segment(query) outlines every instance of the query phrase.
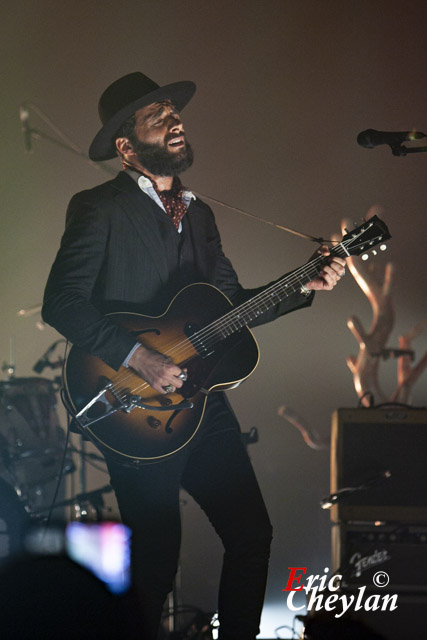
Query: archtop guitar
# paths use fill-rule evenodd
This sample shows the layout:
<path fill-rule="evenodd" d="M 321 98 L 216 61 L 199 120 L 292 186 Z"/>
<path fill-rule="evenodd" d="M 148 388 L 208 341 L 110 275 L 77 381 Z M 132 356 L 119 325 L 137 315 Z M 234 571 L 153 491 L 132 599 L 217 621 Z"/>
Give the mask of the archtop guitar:
<path fill-rule="evenodd" d="M 255 370 L 259 359 L 258 345 L 248 326 L 252 321 L 315 278 L 332 256 L 347 257 L 366 253 L 391 237 L 386 225 L 375 216 L 361 226 L 345 235 L 341 242 L 332 247 L 330 257 L 318 256 L 268 287 L 241 305 L 234 307 L 225 295 L 212 285 L 199 283 L 187 286 L 178 293 L 161 316 L 153 317 L 130 313 L 107 314 L 111 321 L 120 324 L 145 346 L 169 356 L 178 367 L 187 369 L 188 376 L 181 389 L 167 395 L 159 394 L 130 368 L 122 367 L 116 372 L 100 359 L 72 345 L 64 367 L 64 401 L 79 429 L 90 438 L 102 452 L 132 466 L 162 461 L 187 445 L 197 432 L 203 417 L 207 397 L 211 392 L 235 388 Z"/>

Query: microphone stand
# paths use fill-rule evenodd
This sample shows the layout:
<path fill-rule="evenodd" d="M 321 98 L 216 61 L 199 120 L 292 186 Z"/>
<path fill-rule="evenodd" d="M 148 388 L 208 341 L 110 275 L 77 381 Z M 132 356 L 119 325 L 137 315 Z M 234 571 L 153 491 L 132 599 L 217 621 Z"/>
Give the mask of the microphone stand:
<path fill-rule="evenodd" d="M 396 156 L 401 156 L 403 157 L 410 153 L 420 153 L 427 152 L 427 146 L 423 147 L 415 147 L 409 148 L 404 145 L 396 145 L 394 146 L 390 145 L 391 150 L 393 155 Z"/>
<path fill-rule="evenodd" d="M 84 159 L 95 168 L 100 169 L 112 175 L 116 175 L 117 171 L 106 165 L 102 163 L 97 163 L 93 162 L 85 152 L 77 149 L 70 145 L 40 130 L 32 128 L 28 128 L 28 134 L 36 140 L 42 139 L 49 142 L 54 144 Z"/>
<path fill-rule="evenodd" d="M 360 491 L 364 491 L 390 478 L 392 474 L 390 470 L 386 470 L 367 480 L 361 484 L 355 487 L 346 487 L 338 490 L 320 501 L 320 505 L 322 509 L 329 509 L 349 495 Z"/>
<path fill-rule="evenodd" d="M 117 174 L 117 170 L 102 162 L 95 162 L 90 159 L 88 155 L 77 146 L 67 139 L 42 111 L 32 103 L 23 103 L 20 109 L 31 109 L 37 113 L 53 130 L 57 132 L 61 140 L 29 126 L 27 116 L 25 130 L 28 136 L 37 140 L 43 139 L 71 152 L 83 159 L 93 167 L 114 176 Z M 195 194 L 240 214 L 278 229 L 318 244 L 322 244 L 329 241 L 321 237 L 313 236 L 273 222 L 255 215 L 237 207 L 232 206 L 227 203 L 192 189 Z M 30 152 L 29 147 L 26 152 Z M 21 316 L 24 313 L 19 312 Z"/>

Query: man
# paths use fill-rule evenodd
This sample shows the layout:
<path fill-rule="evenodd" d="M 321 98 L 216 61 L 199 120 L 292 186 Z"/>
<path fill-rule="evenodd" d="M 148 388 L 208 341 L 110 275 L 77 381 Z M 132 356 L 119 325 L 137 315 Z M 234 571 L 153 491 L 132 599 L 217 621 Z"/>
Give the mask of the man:
<path fill-rule="evenodd" d="M 103 125 L 91 145 L 89 155 L 96 162 L 119 156 L 125 169 L 114 180 L 74 196 L 68 208 L 66 230 L 46 287 L 43 317 L 75 345 L 104 360 L 113 370 L 129 366 L 159 394 L 173 393 L 184 385 L 187 373 L 166 356 L 135 341 L 135 336 L 103 315 L 114 310 L 160 315 L 174 295 L 189 283 L 204 282 L 217 286 L 235 305 L 247 300 L 263 289 L 243 290 L 229 260 L 224 256 L 211 209 L 180 184 L 178 176 L 191 165 L 193 156 L 179 113 L 196 91 L 193 82 L 180 82 L 161 87 L 138 71 L 120 79 L 107 88 L 100 100 L 99 111 Z M 179 487 L 184 487 L 203 508 L 222 540 L 225 550 L 218 604 L 221 640 L 253 640 L 258 632 L 265 587 L 272 528 L 253 471 L 241 441 L 239 426 L 223 393 L 210 393 L 202 423 L 188 445 L 159 463 L 130 468 L 106 458 L 122 518 L 133 529 L 133 569 L 142 607 L 144 639 L 156 640 L 162 606 L 175 575 L 180 544 Z M 251 326 L 267 322 L 294 309 L 310 305 L 314 289 L 332 289 L 344 271 L 344 261 L 335 257 L 306 288 L 293 294 L 261 316 Z"/>

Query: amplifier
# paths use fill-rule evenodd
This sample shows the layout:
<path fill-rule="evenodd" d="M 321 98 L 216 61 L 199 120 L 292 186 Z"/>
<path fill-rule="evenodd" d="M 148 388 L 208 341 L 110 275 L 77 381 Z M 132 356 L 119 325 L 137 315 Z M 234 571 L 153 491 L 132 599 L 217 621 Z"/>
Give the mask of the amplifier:
<path fill-rule="evenodd" d="M 342 585 L 347 591 L 365 586 L 367 591 L 384 591 L 396 593 L 424 593 L 427 597 L 427 526 L 423 525 L 395 524 L 391 525 L 360 525 L 344 523 L 332 525 L 332 571 L 343 576 Z M 388 578 L 382 575 L 378 576 L 378 572 L 387 574 Z"/>
<path fill-rule="evenodd" d="M 331 494 L 339 492 L 337 502 L 331 509 L 331 521 L 374 522 L 378 521 L 408 523 L 427 524 L 427 410 L 391 406 L 387 408 L 369 409 L 339 409 L 333 414 L 331 440 Z M 384 472 L 390 472 L 391 476 L 387 479 Z M 340 491 L 349 488 L 356 491 Z"/>
<path fill-rule="evenodd" d="M 426 638 L 426 619 L 427 599 L 426 595 L 415 594 L 411 595 L 399 594 L 397 602 L 398 606 L 396 610 L 390 611 L 375 610 L 369 611 L 362 609 L 356 612 L 347 612 L 340 618 L 336 619 L 332 616 L 326 620 L 322 612 L 318 613 L 320 625 L 307 624 L 307 635 L 303 635 L 309 640 L 334 640 L 355 639 L 396 640 L 421 639 Z M 357 621 L 365 626 L 363 631 L 354 626 Z M 312 627 L 312 633 L 308 630 Z"/>

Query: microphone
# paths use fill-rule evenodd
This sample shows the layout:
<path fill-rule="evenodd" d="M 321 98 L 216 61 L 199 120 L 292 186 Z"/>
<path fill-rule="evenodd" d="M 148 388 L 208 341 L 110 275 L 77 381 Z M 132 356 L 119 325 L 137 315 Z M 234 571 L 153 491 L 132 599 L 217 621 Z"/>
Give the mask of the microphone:
<path fill-rule="evenodd" d="M 49 362 L 48 358 L 46 356 L 42 356 L 36 363 L 33 367 L 33 371 L 39 374 L 48 366 Z"/>
<path fill-rule="evenodd" d="M 25 150 L 28 153 L 32 151 L 32 132 L 28 122 L 29 118 L 29 112 L 27 108 L 20 106 L 19 110 L 21 125 L 21 130 L 24 138 L 24 142 Z"/>
<path fill-rule="evenodd" d="M 335 493 L 333 493 L 320 501 L 320 505 L 322 509 L 329 509 L 347 496 L 356 492 L 366 490 L 371 487 L 381 483 L 385 480 L 390 478 L 392 474 L 390 470 L 386 470 L 368 479 L 361 484 L 355 487 L 347 487 L 340 489 Z"/>
<path fill-rule="evenodd" d="M 390 132 L 378 131 L 371 129 L 363 131 L 357 136 L 357 143 L 364 148 L 371 149 L 377 146 L 385 144 L 389 145 L 393 148 L 399 146 L 406 141 L 413 141 L 427 136 L 424 133 L 415 131 L 395 132 Z"/>
<path fill-rule="evenodd" d="M 54 342 L 38 360 L 33 367 L 33 371 L 39 374 L 47 367 L 52 367 L 52 363 L 50 362 L 49 357 L 56 347 L 62 340 L 61 339 Z"/>

